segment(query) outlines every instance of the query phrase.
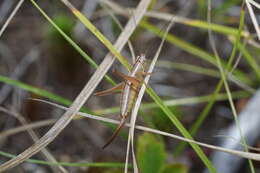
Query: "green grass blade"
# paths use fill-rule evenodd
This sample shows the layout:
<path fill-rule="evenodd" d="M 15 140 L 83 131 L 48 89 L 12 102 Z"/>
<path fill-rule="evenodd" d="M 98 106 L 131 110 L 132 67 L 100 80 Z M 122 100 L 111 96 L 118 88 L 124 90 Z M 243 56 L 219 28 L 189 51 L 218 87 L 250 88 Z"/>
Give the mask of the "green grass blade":
<path fill-rule="evenodd" d="M 209 114 L 209 113 L 211 110 L 217 99 L 216 99 L 218 94 L 220 91 L 223 85 L 223 81 L 221 80 L 217 85 L 216 89 L 215 90 L 211 96 L 211 98 L 206 106 L 200 114 L 189 130 L 190 134 L 193 136 L 195 135 Z M 181 143 L 176 147 L 175 153 L 174 151 L 174 156 L 177 157 L 181 154 L 187 145 L 187 144 L 183 142 L 179 142 Z"/>
<path fill-rule="evenodd" d="M 168 107 L 164 105 L 162 101 L 161 100 L 152 89 L 149 89 L 147 90 L 149 94 L 154 100 L 162 109 L 168 116 L 172 121 L 174 124 L 180 131 L 184 136 L 191 139 L 191 137 L 187 131 L 178 120 L 172 113 Z M 97 29 L 93 27 L 93 26 L 88 19 L 75 9 L 73 9 L 73 13 L 83 22 L 88 29 L 93 30 L 92 32 L 100 39 L 101 39 L 105 36 L 100 37 L 101 33 L 99 32 L 93 32 L 98 30 Z M 191 145 L 197 153 L 204 163 L 208 168 L 211 172 L 216 172 L 215 168 L 213 166 L 206 156 L 197 144 L 192 144 Z M 110 44 L 112 47 L 109 47 L 107 44 L 106 46 L 116 55 L 112 44 Z M 123 63 L 125 62 L 119 61 L 128 69 L 129 69 L 129 65 L 127 61 L 126 63 L 128 64 Z"/>
<path fill-rule="evenodd" d="M 217 64 L 214 55 L 210 54 L 203 50 L 191 44 L 186 42 L 171 34 L 168 34 L 166 38 L 167 41 L 175 45 L 189 53 L 198 57 L 206 61 L 215 66 L 217 66 Z M 140 26 L 152 32 L 161 37 L 162 37 L 164 33 L 159 31 L 161 30 L 160 29 L 146 22 L 141 21 Z M 236 69 L 235 74 L 240 80 L 249 85 L 252 84 L 252 81 L 243 73 L 237 70 Z M 224 64 L 226 63 L 221 62 L 223 63 L 226 68 L 228 66 Z"/>
<path fill-rule="evenodd" d="M 183 136 L 189 139 L 193 139 L 191 135 L 190 134 L 176 117 L 172 112 L 162 101 L 159 96 L 157 96 L 155 92 L 150 88 L 147 88 L 147 91 L 151 97 L 158 105 L 172 122 L 175 126 L 180 132 Z M 202 161 L 207 167 L 211 173 L 214 173 L 218 172 L 216 170 L 209 159 L 207 157 L 205 154 L 198 145 L 196 145 L 193 143 L 189 143 L 194 150 L 198 155 Z"/>
<path fill-rule="evenodd" d="M 104 43 L 107 48 L 112 52 L 127 69 L 130 69 L 130 65 L 128 63 L 116 50 L 112 45 L 97 29 L 90 21 L 77 10 L 71 6 L 69 6 L 75 16 L 82 21 L 89 30 L 103 43 Z M 166 114 L 172 121 L 186 138 L 191 138 L 190 134 L 187 131 L 173 114 L 167 106 L 165 106 L 161 100 L 155 93 L 152 89 L 149 89 L 148 92 L 155 101 L 162 109 Z M 216 172 L 216 171 L 212 164 L 208 159 L 200 148 L 197 144 L 191 144 L 191 145 L 198 154 L 199 156 L 211 172 Z M 30 0 L 32 1 L 34 0 Z"/>
<path fill-rule="evenodd" d="M 193 27 L 196 27 L 202 29 L 211 29 L 213 31 L 226 35 L 236 35 L 238 31 L 237 29 L 231 27 L 227 27 L 222 25 L 216 24 L 210 24 L 210 26 L 207 22 L 199 20 L 186 20 L 188 21 L 184 21 L 183 23 Z M 241 34 L 245 35 L 243 36 L 247 36 L 249 35 L 245 32 Z"/>
<path fill-rule="evenodd" d="M 259 82 L 260 80 L 260 68 L 257 61 L 253 58 L 249 52 L 243 44 L 240 43 L 242 42 L 238 42 L 236 43 L 238 48 L 242 53 L 245 56 L 243 56 L 250 66 L 251 66 L 255 73 L 258 79 Z M 234 44 L 235 44 L 234 41 L 230 41 Z"/>
<path fill-rule="evenodd" d="M 219 78 L 220 76 L 218 71 L 216 70 L 211 69 L 198 66 L 189 64 L 182 63 L 178 63 L 169 61 L 164 61 L 162 60 L 157 62 L 159 68 L 160 67 L 173 68 L 174 70 L 178 69 L 176 70 L 181 70 L 188 71 L 194 73 L 196 73 L 213 77 L 215 77 Z"/>
<path fill-rule="evenodd" d="M 32 86 L 21 82 L 17 80 L 11 79 L 7 77 L 0 75 L 0 82 L 1 82 L 17 87 L 33 93 L 43 97 L 45 97 L 57 102 L 61 103 L 67 106 L 72 102 L 69 100 L 54 94 L 45 90 L 38 88 Z"/>
<path fill-rule="evenodd" d="M 206 1 L 204 0 L 198 0 L 197 3 L 198 3 L 197 10 L 200 18 L 204 17 L 205 19 L 206 7 Z"/>
<path fill-rule="evenodd" d="M 60 96 L 54 94 L 45 90 L 38 88 L 32 86 L 24 83 L 17 80 L 11 79 L 7 77 L 0 75 L 0 82 L 2 82 L 25 90 L 43 97 L 47 98 L 51 100 L 65 105 L 68 106 L 72 103 L 71 101 L 67 99 Z M 94 113 L 89 110 L 85 108 L 82 108 L 82 112 L 83 111 L 87 113 Z"/>
<path fill-rule="evenodd" d="M 117 52 L 109 41 L 99 32 L 97 32 L 98 30 L 92 25 L 90 21 L 77 10 L 71 7 L 70 7 L 72 11 L 85 25 L 89 30 L 99 38 L 101 42 L 106 44 L 107 48 L 118 58 L 120 57 Z M 191 139 L 191 137 L 187 130 L 186 130 L 178 120 L 173 114 L 167 106 L 165 106 L 161 100 L 152 89 L 148 89 L 147 91 L 148 93 L 161 108 L 172 121 L 174 124 L 180 131 L 184 136 Z M 189 144 L 193 147 L 195 151 L 199 156 L 210 171 L 211 172 L 216 172 L 216 171 L 212 164 L 200 148 L 197 144 Z M 119 59 L 122 64 L 128 69 L 130 69 L 127 60 L 126 62 Z M 105 43 L 108 41 L 110 43 Z"/>
<path fill-rule="evenodd" d="M 124 165 L 123 163 L 109 162 L 92 162 L 94 163 L 86 162 L 73 163 L 69 162 L 49 162 L 41 160 L 31 159 L 29 159 L 25 161 L 27 162 L 36 164 L 47 165 L 52 166 L 52 165 L 56 166 L 60 166 L 77 167 L 92 167 L 115 168 L 120 168 L 124 167 Z M 13 158 L 17 156 L 15 155 L 14 155 L 1 151 L 0 150 L 0 155 L 5 156 L 3 157 Z"/>
<path fill-rule="evenodd" d="M 226 26 L 218 24 L 214 24 L 214 23 L 209 25 L 208 23 L 202 20 L 192 19 L 178 16 L 174 16 L 174 15 L 169 13 L 159 12 L 156 10 L 154 11 L 150 11 L 146 13 L 146 16 L 149 17 L 164 20 L 167 22 L 168 22 L 174 17 L 176 17 L 175 20 L 176 23 L 178 23 L 197 28 L 206 30 L 210 29 L 215 32 L 217 32 L 221 34 L 228 35 L 236 36 L 238 31 L 238 29 L 233 27 Z M 117 13 L 124 16 L 129 15 L 129 13 L 127 14 L 126 15 L 125 8 L 120 5 L 116 3 L 104 1 L 104 2 L 107 5 Z M 206 10 L 205 6 L 206 5 L 205 0 L 200 0 L 198 1 L 198 5 L 199 9 L 200 7 L 204 8 L 204 10 Z M 241 34 L 241 36 L 248 38 L 250 37 L 250 33 L 246 31 L 242 31 Z M 203 13 L 202 19 L 205 15 L 206 11 L 205 11 Z"/>
<path fill-rule="evenodd" d="M 244 136 L 243 135 L 242 130 L 239 123 L 238 118 L 237 112 L 233 101 L 229 85 L 228 85 L 226 73 L 224 69 L 220 60 L 220 56 L 218 54 L 217 50 L 216 45 L 213 38 L 212 31 L 210 30 L 208 30 L 209 38 L 212 49 L 216 58 L 217 63 L 225 89 L 228 96 L 230 107 L 232 111 L 236 126 L 237 126 L 239 135 L 240 135 L 245 151 L 248 152 L 248 148 L 247 143 Z M 210 25 L 211 22 L 211 0 L 208 0 L 208 20 L 207 20 Z M 241 12 L 243 15 L 241 18 L 240 16 L 240 26 L 243 27 L 244 25 L 244 2 L 243 3 L 241 11 Z M 248 159 L 250 167 L 251 172 L 254 173 L 255 171 L 254 167 L 251 160 L 249 159 Z M 238 36 L 237 43 L 239 43 L 240 37 L 240 35 L 238 35 Z"/>
<path fill-rule="evenodd" d="M 95 68 L 99 67 L 98 66 L 94 60 L 85 52 L 65 33 L 61 30 L 49 16 L 42 10 L 34 0 L 31 0 L 31 2 L 39 11 L 52 26 L 61 34 L 64 38 L 65 39 L 69 42 L 72 47 L 74 47 L 77 52 L 91 65 Z M 115 83 L 107 74 L 105 77 L 107 81 L 113 85 L 115 85 Z"/>
<path fill-rule="evenodd" d="M 84 16 L 81 12 L 74 8 L 71 4 L 65 3 L 70 9 L 73 14 L 89 29 L 96 37 L 97 38 L 103 43 L 103 45 L 107 47 L 110 52 L 114 54 L 123 65 L 129 70 L 130 70 L 130 66 L 127 60 L 116 50 L 112 44 L 97 28 L 89 21 L 87 17 Z"/>
<path fill-rule="evenodd" d="M 206 103 L 210 102 L 211 99 L 212 101 L 212 95 L 207 95 L 203 96 L 197 96 L 186 98 L 175 99 L 167 100 L 163 101 L 165 105 L 170 107 L 175 106 L 183 106 L 197 104 L 203 103 L 207 102 Z M 118 107 L 113 107 L 105 109 L 99 110 L 95 110 L 94 112 L 99 115 L 112 114 L 118 113 L 120 110 L 121 109 L 117 106 Z M 234 99 L 245 98 L 250 96 L 250 94 L 248 92 L 244 91 L 235 91 L 237 92 L 232 92 L 232 95 Z M 155 108 L 158 108 L 158 105 L 155 103 L 143 103 L 140 107 L 140 111 L 143 111 Z M 227 95 L 224 93 L 218 93 L 216 97 L 216 101 L 222 101 L 227 100 Z"/>
<path fill-rule="evenodd" d="M 195 122 L 190 129 L 190 133 L 194 136 L 197 132 L 199 129 L 201 125 L 209 114 L 209 113 L 213 106 L 216 101 L 216 98 L 221 89 L 223 85 L 223 80 L 220 80 L 212 95 L 212 97 L 206 106 L 200 114 L 198 118 Z M 241 11 L 241 18 L 239 28 L 236 35 L 236 40 L 234 44 L 234 46 L 232 50 L 231 55 L 228 61 L 227 67 L 227 71 L 231 70 L 231 66 L 234 61 L 238 47 L 238 43 L 240 42 L 241 33 L 243 28 L 244 15 L 244 11 Z M 187 145 L 186 143 L 182 142 L 177 146 L 177 147 L 174 153 L 174 154 L 176 157 L 180 154 L 181 154 Z"/>
<path fill-rule="evenodd" d="M 72 101 L 62 97 L 54 94 L 45 90 L 38 88 L 35 87 L 24 83 L 17 80 L 11 79 L 7 77 L 0 75 L 0 82 L 2 82 L 22 89 L 40 96 L 43 97 L 47 98 L 53 101 L 60 103 L 64 105 L 69 106 L 71 105 Z M 81 111 L 87 113 L 94 115 L 99 115 L 101 114 L 92 113 L 94 112 L 84 107 L 83 108 L 82 106 Z M 106 125 L 111 128 L 114 128 L 114 130 L 116 126 L 108 123 L 103 123 Z M 84 117 L 82 117 L 75 117 L 75 119 L 80 119 Z M 121 134 L 124 136 L 127 134 L 123 132 Z"/>

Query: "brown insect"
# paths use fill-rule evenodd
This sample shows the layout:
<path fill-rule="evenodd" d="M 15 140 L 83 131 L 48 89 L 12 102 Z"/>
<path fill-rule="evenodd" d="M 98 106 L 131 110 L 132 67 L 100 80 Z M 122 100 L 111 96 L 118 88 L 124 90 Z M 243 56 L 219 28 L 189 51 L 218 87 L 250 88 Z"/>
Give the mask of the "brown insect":
<path fill-rule="evenodd" d="M 121 91 L 120 108 L 120 117 L 121 119 L 119 124 L 113 135 L 109 138 L 108 142 L 103 146 L 103 149 L 107 147 L 114 139 L 118 134 L 120 130 L 124 125 L 126 121 L 127 116 L 129 115 L 132 110 L 134 104 L 138 95 L 141 86 L 143 82 L 145 76 L 149 74 L 144 70 L 144 64 L 146 60 L 145 56 L 146 55 L 142 54 L 136 58 L 136 61 L 133 66 L 130 72 L 126 75 L 122 73 L 115 70 L 112 72 L 124 79 L 124 82 L 119 83 L 119 84 L 112 88 L 99 92 L 95 93 L 96 96 L 102 96 L 114 93 L 120 91 Z"/>

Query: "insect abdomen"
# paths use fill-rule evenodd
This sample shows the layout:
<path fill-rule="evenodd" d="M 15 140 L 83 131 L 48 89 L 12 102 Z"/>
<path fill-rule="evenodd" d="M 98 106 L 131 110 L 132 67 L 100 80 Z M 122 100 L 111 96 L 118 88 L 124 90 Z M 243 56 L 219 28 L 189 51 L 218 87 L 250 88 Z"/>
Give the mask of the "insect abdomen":
<path fill-rule="evenodd" d="M 133 90 L 131 90 L 131 92 L 129 96 L 129 105 L 127 111 L 129 113 L 130 113 L 132 109 L 136 99 L 137 93 L 137 91 Z"/>

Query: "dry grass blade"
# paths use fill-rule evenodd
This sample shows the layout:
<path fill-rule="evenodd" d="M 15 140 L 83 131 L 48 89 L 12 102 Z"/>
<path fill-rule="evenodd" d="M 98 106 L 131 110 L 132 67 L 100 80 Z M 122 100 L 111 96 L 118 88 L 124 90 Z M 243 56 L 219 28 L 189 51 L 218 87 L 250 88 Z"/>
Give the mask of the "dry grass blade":
<path fill-rule="evenodd" d="M 240 142 L 240 140 L 232 136 L 224 135 L 216 135 L 215 137 L 227 138 L 225 139 L 238 143 L 242 146 L 244 146 L 242 142 Z M 260 152 L 260 148 L 252 147 L 253 146 L 248 146 L 248 150 L 249 149 L 256 152 Z"/>
<path fill-rule="evenodd" d="M 4 112 L 18 119 L 23 126 L 26 126 L 28 123 L 26 119 L 24 117 L 17 113 L 12 111 L 10 111 L 2 107 L 0 107 L 0 111 Z M 57 163 L 57 161 L 53 155 L 49 152 L 47 148 L 43 148 L 41 152 L 46 159 L 46 160 L 50 162 Z M 28 128 L 27 131 L 29 135 L 30 135 L 34 142 L 38 140 L 39 139 L 37 134 L 36 134 L 32 128 Z M 58 167 L 54 166 L 51 166 L 51 167 L 54 173 L 58 171 L 64 173 L 68 173 L 68 172 L 63 166 L 59 165 Z"/>
<path fill-rule="evenodd" d="M 189 20 L 189 19 L 179 16 L 175 16 L 171 14 L 167 13 L 157 12 L 151 11 L 149 11 L 145 13 L 146 16 L 160 19 L 168 21 L 171 21 L 173 18 L 174 16 L 174 22 L 190 21 Z M 102 2 L 112 9 L 113 9 L 114 12 L 123 16 L 129 17 L 128 16 L 130 15 L 129 10 L 128 10 L 116 3 L 109 0 L 102 0 Z"/>
<path fill-rule="evenodd" d="M 241 140 L 243 144 L 245 151 L 248 152 L 248 150 L 247 143 L 242 131 L 238 118 L 237 113 L 233 100 L 229 86 L 227 82 L 226 75 L 226 74 L 222 66 L 222 64 L 220 60 L 220 56 L 219 56 L 213 35 L 211 30 L 209 29 L 208 28 L 208 32 L 210 44 L 216 58 L 217 63 L 224 85 L 226 92 L 228 96 L 229 103 L 232 111 L 236 126 L 237 126 Z M 211 24 L 211 0 L 208 0 L 207 20 L 208 24 Z M 255 173 L 254 167 L 251 160 L 249 160 L 248 159 L 251 172 Z M 242 6 L 243 8 L 243 5 Z"/>
<path fill-rule="evenodd" d="M 28 125 L 24 125 L 17 127 L 4 131 L 3 130 L 0 134 L 0 140 L 9 136 L 15 135 L 16 134 L 27 130 L 30 129 L 38 128 L 48 126 L 53 124 L 57 121 L 54 119 L 49 119 L 51 120 L 46 120 L 33 123 L 27 124 Z"/>
<path fill-rule="evenodd" d="M 233 150 L 204 143 L 193 140 L 183 137 L 165 132 L 158 130 L 142 126 L 136 125 L 135 128 L 136 129 L 161 135 L 165 136 L 179 140 L 200 145 L 200 146 L 223 152 L 224 152 L 235 155 L 241 157 L 258 161 L 260 161 L 260 154 L 254 153 L 246 152 L 235 150 Z M 91 115 L 86 113 L 78 112 L 77 114 L 85 117 L 88 118 L 100 121 L 116 124 L 117 124 L 121 123 L 117 120 L 110 119 L 108 118 Z M 46 101 L 37 99 L 33 99 L 35 100 L 46 103 L 52 105 L 61 109 L 68 110 L 69 108 L 53 103 Z M 125 126 L 129 127 L 132 126 L 128 123 L 126 123 Z"/>
<path fill-rule="evenodd" d="M 258 23 L 255 15 L 251 5 L 250 3 L 251 3 L 257 7 L 259 8 L 259 4 L 258 4 L 255 2 L 251 0 L 245 0 L 249 13 L 255 29 L 259 40 L 260 42 L 260 31 Z"/>
<path fill-rule="evenodd" d="M 150 17 L 167 21 L 170 21 L 174 16 L 174 22 L 183 24 L 187 24 L 191 25 L 192 24 L 199 23 L 201 24 L 196 26 L 198 27 L 198 26 L 202 28 L 206 26 L 201 26 L 202 23 L 206 24 L 202 21 L 196 20 L 180 16 L 174 15 L 169 13 L 154 11 L 147 11 L 145 14 L 145 16 Z M 127 17 L 130 15 L 129 10 L 128 10 L 124 7 L 112 1 L 108 0 L 103 0 L 104 3 L 109 7 L 116 13 L 123 16 Z M 250 33 L 246 31 L 244 31 L 240 34 L 244 37 L 248 38 L 250 35 Z M 256 45 L 254 46 L 258 46 L 260 45 Z M 250 0 L 248 1 L 253 1 L 251 0 Z M 220 24 L 219 26 L 221 26 Z"/>
<path fill-rule="evenodd" d="M 250 3 L 259 9 L 260 9 L 260 4 L 256 2 L 253 0 L 248 0 Z"/>
<path fill-rule="evenodd" d="M 128 138 L 128 142 L 126 160 L 125 169 L 125 173 L 127 173 L 128 163 L 128 157 L 130 145 L 131 142 L 131 145 L 133 161 L 134 172 L 137 173 L 138 171 L 138 169 L 135 155 L 134 148 L 134 132 L 137 115 L 141 102 L 143 96 L 148 82 L 151 76 L 152 75 L 147 75 L 144 80 L 144 84 L 142 86 L 140 90 L 135 104 L 132 111 L 131 117 L 129 134 Z M 165 41 L 166 36 L 173 24 L 174 20 L 174 18 L 172 18 L 167 28 L 163 38 L 155 55 L 153 59 L 147 72 L 150 74 L 152 74 L 154 68 L 157 61 L 163 45 Z"/>
<path fill-rule="evenodd" d="M 17 4 L 16 6 L 9 17 L 8 18 L 2 27 L 0 31 L 0 37 L 1 37 L 3 33 L 13 18 L 21 6 L 23 4 L 24 0 L 20 0 Z"/>
<path fill-rule="evenodd" d="M 67 6 L 70 10 L 85 26 L 91 33 L 95 35 L 98 40 L 103 43 L 103 44 L 111 53 L 115 55 L 115 57 L 128 69 L 126 70 L 130 70 L 130 66 L 128 62 L 118 51 L 104 35 L 92 24 L 88 18 L 87 18 L 78 10 L 67 0 L 61 0 L 62 3 Z M 138 13 L 137 17 L 143 16 L 145 12 L 146 11 L 142 12 L 142 10 L 147 9 L 144 7 L 148 6 L 145 4 L 149 4 L 150 0 L 144 0 L 140 2 L 138 6 L 141 7 L 141 6 L 144 8 L 139 10 L 140 13 Z M 127 38 L 127 41 L 132 32 L 127 32 L 129 33 L 125 33 L 126 38 L 121 38 L 123 39 Z M 129 20 L 128 24 L 132 23 L 133 24 L 137 23 L 136 22 L 133 17 L 133 20 Z M 127 28 L 126 26 L 125 31 Z M 129 30 L 131 28 L 130 26 Z M 32 1 L 34 0 L 30 0 Z M 123 44 L 122 46 L 124 46 Z"/>
<path fill-rule="evenodd" d="M 90 96 L 96 87 L 102 79 L 109 69 L 113 63 L 114 58 L 109 53 L 105 58 L 99 67 L 80 93 L 74 101 L 70 107 L 62 116 L 53 126 L 50 130 L 33 145 L 20 154 L 16 157 L 4 163 L 0 167 L 0 171 L 4 171 L 8 169 L 12 168 L 16 166 L 32 156 L 37 153 L 55 139 L 62 130 L 68 125 L 75 115 L 80 109 L 85 102 Z M 124 30 L 120 35 L 118 39 L 115 44 L 116 49 L 120 51 L 126 43 L 136 27 L 135 22 L 139 22 L 141 20 L 149 5 L 150 0 L 142 0 L 139 4 L 136 10 L 136 14 L 135 18 L 132 17 L 128 22 Z"/>

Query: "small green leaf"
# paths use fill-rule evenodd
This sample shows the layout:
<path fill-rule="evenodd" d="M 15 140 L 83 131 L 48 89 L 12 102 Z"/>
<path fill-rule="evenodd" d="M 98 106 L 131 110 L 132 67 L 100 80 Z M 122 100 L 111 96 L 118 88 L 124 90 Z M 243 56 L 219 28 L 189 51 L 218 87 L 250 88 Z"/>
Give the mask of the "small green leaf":
<path fill-rule="evenodd" d="M 166 154 L 165 150 L 164 145 L 160 140 L 157 140 L 155 136 L 151 134 L 145 133 L 138 138 L 137 151 L 137 158 L 140 170 L 142 170 L 139 172 L 146 173 L 158 173 L 163 169 L 164 163 L 166 159 Z"/>
<path fill-rule="evenodd" d="M 188 171 L 188 169 L 185 165 L 181 164 L 170 164 L 172 165 L 167 165 L 163 170 L 163 171 L 160 172 L 162 173 L 187 173 Z"/>

